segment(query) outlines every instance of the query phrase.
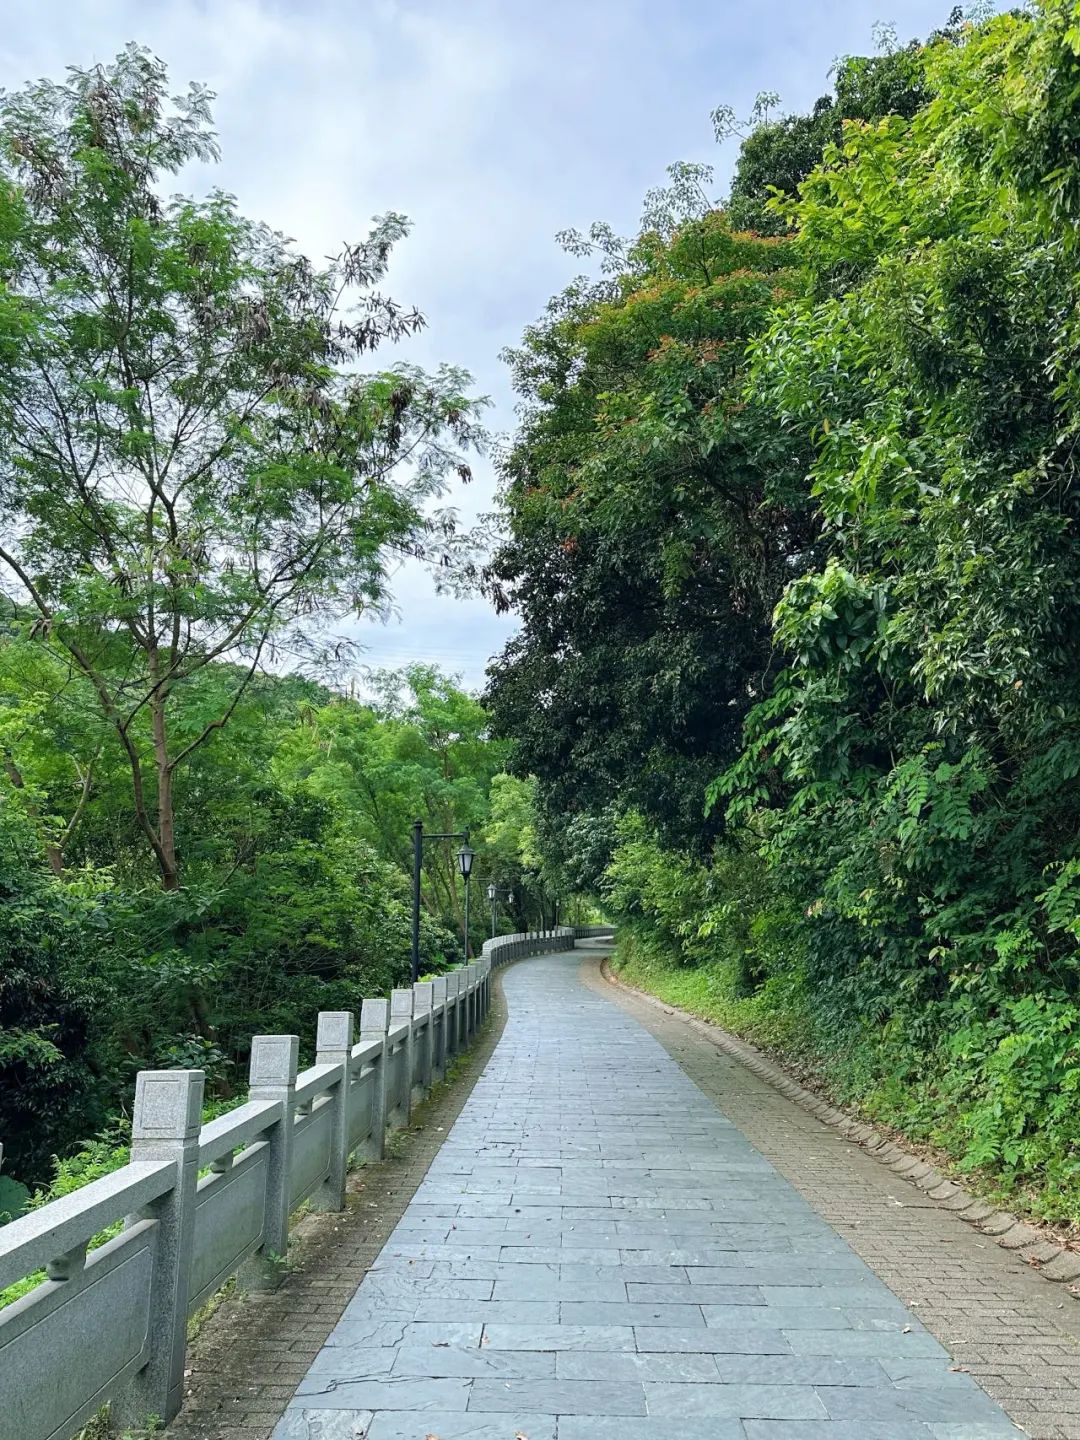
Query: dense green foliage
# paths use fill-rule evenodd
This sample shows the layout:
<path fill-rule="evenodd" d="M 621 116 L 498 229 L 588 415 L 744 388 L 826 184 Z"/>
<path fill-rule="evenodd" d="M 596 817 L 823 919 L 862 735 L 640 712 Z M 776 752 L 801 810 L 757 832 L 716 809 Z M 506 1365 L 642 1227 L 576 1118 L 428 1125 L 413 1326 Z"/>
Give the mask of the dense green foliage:
<path fill-rule="evenodd" d="M 776 300 L 790 293 L 790 258 L 783 242 L 733 234 L 721 215 L 689 216 L 665 239 L 648 232 L 626 252 L 627 270 L 609 284 L 574 291 L 513 357 L 516 380 L 531 404 L 524 438 L 505 464 L 512 535 L 492 571 L 524 616 L 526 626 L 494 669 L 491 694 L 504 726 L 515 737 L 519 765 L 545 778 L 545 802 L 556 813 L 601 806 L 614 790 L 626 797 L 676 841 L 693 845 L 701 840 L 701 793 L 719 763 L 735 756 L 741 715 L 739 700 L 768 667 L 768 615 L 781 586 L 785 554 L 811 546 L 814 529 L 781 448 L 771 446 L 761 408 L 744 402 L 738 380 L 745 343 L 764 325 Z"/>
<path fill-rule="evenodd" d="M 503 745 L 487 738 L 479 705 L 430 669 L 375 677 L 382 698 L 366 704 L 333 695 L 308 681 L 262 676 L 249 686 L 229 725 L 194 755 L 179 793 L 186 880 L 180 891 L 163 892 L 148 872 L 122 760 L 99 766 L 87 793 L 73 784 L 50 795 L 52 806 L 82 807 L 65 849 L 65 870 L 55 877 L 45 863 L 41 810 L 29 814 L 27 792 L 1 779 L 0 882 L 4 897 L 0 934 L 5 960 L 0 986 L 0 1133 L 4 1136 L 5 1168 L 26 1181 L 48 1174 L 51 1156 L 92 1135 L 128 1101 L 138 1067 L 178 1064 L 204 1067 L 214 1096 L 228 1096 L 242 1076 L 251 1033 L 299 1033 L 308 1055 L 318 1009 L 357 1008 L 362 995 L 385 993 L 407 975 L 410 955 L 409 826 L 417 815 L 434 831 L 474 826 L 477 843 L 472 940 L 475 949 L 485 934 L 481 892 L 493 872 L 528 898 L 528 878 L 517 854 L 489 853 L 481 838 L 497 806 Z M 429 846 L 424 877 L 421 943 L 424 969 L 437 970 L 462 959 L 463 894 L 451 846 Z M 34 728 L 12 743 L 11 757 L 30 775 L 62 770 L 64 735 Z M 0 655 L 16 671 L 23 650 L 17 645 Z M 64 809 L 48 823 L 67 824 Z"/>
<path fill-rule="evenodd" d="M 13 1151 L 16 1174 L 31 1177 L 47 1169 L 53 1137 L 90 1135 L 104 1123 L 108 1098 L 107 1071 L 117 1058 L 110 1033 L 110 1017 L 117 1003 L 108 964 L 102 953 L 102 909 L 98 898 L 82 883 L 60 886 L 48 878 L 35 854 L 30 865 L 19 859 L 19 830 L 6 813 L 0 821 L 0 951 L 3 955 L 3 979 L 0 985 L 0 1074 L 5 1079 L 0 1096 L 0 1123 L 10 1168 Z"/>
<path fill-rule="evenodd" d="M 743 145 L 729 204 L 646 224 L 637 240 L 609 253 L 601 287 L 576 286 L 527 337 L 517 368 L 528 406 L 504 476 L 512 538 L 495 569 L 524 610 L 525 632 L 492 673 L 497 724 L 517 742 L 512 763 L 536 772 L 552 857 L 564 864 L 589 813 L 605 841 L 592 881 L 624 926 L 629 971 L 817 1067 L 840 1096 L 944 1149 L 1053 1218 L 1080 1218 L 1080 494 L 1074 463 L 1080 413 L 1075 225 L 1080 215 L 1080 6 L 1047 0 L 1035 11 L 957 23 L 926 42 L 838 66 L 835 91 L 807 117 L 760 118 Z M 701 258 L 709 278 L 680 270 L 688 253 Z M 544 730 L 526 719 L 541 695 Z"/>

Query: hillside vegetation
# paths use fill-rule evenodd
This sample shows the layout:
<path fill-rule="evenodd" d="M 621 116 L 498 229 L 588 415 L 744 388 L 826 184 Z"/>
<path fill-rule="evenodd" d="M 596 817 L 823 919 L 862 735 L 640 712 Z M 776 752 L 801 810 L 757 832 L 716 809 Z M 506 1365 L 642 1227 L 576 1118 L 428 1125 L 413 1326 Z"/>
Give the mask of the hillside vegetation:
<path fill-rule="evenodd" d="M 714 116 L 721 139 L 743 132 L 731 195 L 714 199 L 708 170 L 682 165 L 647 200 L 640 231 L 624 241 L 603 224 L 563 237 L 591 272 L 556 298 L 510 357 L 524 412 L 502 473 L 509 534 L 488 579 L 497 601 L 520 606 L 525 627 L 491 669 L 489 701 L 518 771 L 538 777 L 538 833 L 564 884 L 598 894 L 621 926 L 624 973 L 810 1064 L 840 1098 L 954 1155 L 958 1164 L 1058 1221 L 1080 1221 L 1080 490 L 1080 308 L 1080 6 L 1045 0 L 1032 10 L 967 22 L 957 13 L 937 35 L 839 62 L 831 91 L 806 115 L 785 115 L 768 95 L 744 127 L 725 109 Z"/>

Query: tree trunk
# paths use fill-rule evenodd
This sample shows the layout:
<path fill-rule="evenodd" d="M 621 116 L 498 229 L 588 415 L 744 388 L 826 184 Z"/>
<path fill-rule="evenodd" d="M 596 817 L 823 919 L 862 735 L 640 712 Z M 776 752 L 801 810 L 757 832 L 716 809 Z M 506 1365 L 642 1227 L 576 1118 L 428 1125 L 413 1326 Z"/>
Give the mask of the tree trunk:
<path fill-rule="evenodd" d="M 160 865 L 163 889 L 174 892 L 180 888 L 179 872 L 175 844 L 172 781 L 172 773 L 167 764 L 158 770 L 158 826 L 161 848 Z"/>
<path fill-rule="evenodd" d="M 167 729 L 165 710 L 166 694 L 162 688 L 154 691 L 150 704 L 157 778 L 158 844 L 156 850 L 163 890 L 174 891 L 180 889 L 179 870 L 176 856 L 172 770 L 169 762 Z M 154 663 L 151 674 L 157 671 Z"/>

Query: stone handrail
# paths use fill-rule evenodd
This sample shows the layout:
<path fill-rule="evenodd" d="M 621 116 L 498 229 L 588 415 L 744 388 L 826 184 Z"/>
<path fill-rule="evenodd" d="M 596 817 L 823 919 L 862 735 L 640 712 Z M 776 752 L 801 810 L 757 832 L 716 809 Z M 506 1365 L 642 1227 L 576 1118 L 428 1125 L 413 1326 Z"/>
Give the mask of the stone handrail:
<path fill-rule="evenodd" d="M 614 927 L 607 925 L 558 926 L 555 930 L 540 932 L 527 932 L 497 936 L 485 942 L 483 946 L 483 956 L 490 959 L 495 968 L 519 958 L 544 953 L 556 953 L 573 947 L 577 940 L 614 937 Z"/>
<path fill-rule="evenodd" d="M 593 924 L 572 927 L 575 941 L 585 939 L 599 939 L 614 940 L 615 934 L 615 926 L 608 924 Z"/>
<path fill-rule="evenodd" d="M 271 1289 L 281 1277 L 292 1213 L 305 1202 L 318 1211 L 343 1211 L 349 1161 L 382 1159 L 386 1129 L 408 1125 L 411 1107 L 445 1076 L 449 1060 L 468 1046 L 490 1006 L 492 968 L 525 956 L 564 950 L 603 927 L 565 927 L 555 932 L 501 936 L 484 944 L 482 957 L 466 967 L 362 1003 L 358 1038 L 352 1012 L 319 1013 L 315 1064 L 298 1074 L 299 1038 L 291 1035 L 253 1037 L 247 1102 L 205 1125 L 201 1123 L 204 1077 L 202 1070 L 142 1071 L 137 1078 L 129 1164 L 0 1228 L 0 1290 L 44 1269 L 43 1281 L 0 1312 L 0 1440 L 69 1440 L 107 1400 L 118 1425 L 142 1426 L 151 1415 L 168 1422 L 182 1400 L 188 1318 L 234 1275 L 248 1289 Z M 120 1221 L 122 1232 L 91 1250 L 94 1238 Z"/>
<path fill-rule="evenodd" d="M 316 1064 L 298 1074 L 298 1036 L 257 1036 L 252 1040 L 248 1101 L 202 1126 L 203 1074 L 200 1070 L 143 1071 L 137 1078 L 129 1164 L 0 1228 L 0 1289 L 45 1269 L 41 1283 L 0 1312 L 0 1440 L 68 1440 L 108 1400 L 119 1425 L 141 1426 L 151 1415 L 167 1421 L 178 1411 L 182 1399 L 187 1320 L 234 1274 L 247 1289 L 271 1289 L 281 1277 L 291 1215 L 303 1202 L 318 1210 L 343 1210 L 349 1160 L 382 1158 L 386 1128 L 407 1125 L 412 1105 L 443 1077 L 449 1060 L 468 1045 L 489 1008 L 492 961 L 485 957 L 434 980 L 363 1002 L 357 1041 L 352 1012 L 319 1013 Z M 93 1238 L 121 1221 L 120 1234 L 89 1250 Z"/>

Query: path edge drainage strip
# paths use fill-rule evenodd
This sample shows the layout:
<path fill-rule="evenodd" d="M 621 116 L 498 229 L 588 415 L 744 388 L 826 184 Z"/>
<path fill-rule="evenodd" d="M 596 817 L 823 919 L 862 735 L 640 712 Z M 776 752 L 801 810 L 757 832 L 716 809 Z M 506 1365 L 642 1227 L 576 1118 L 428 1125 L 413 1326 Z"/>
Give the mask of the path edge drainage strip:
<path fill-rule="evenodd" d="M 620 979 L 605 956 L 599 968 L 604 980 L 667 1014 L 677 1015 L 690 1027 L 824 1123 L 833 1127 L 848 1141 L 859 1146 L 895 1174 L 913 1184 L 944 1209 L 949 1210 L 1017 1256 L 1048 1281 L 1061 1285 L 1072 1298 L 1080 1301 L 1080 1252 L 1061 1244 L 1011 1212 L 1002 1210 L 968 1191 L 892 1138 L 802 1086 L 784 1067 L 750 1044 L 715 1024 L 683 1010 Z"/>

